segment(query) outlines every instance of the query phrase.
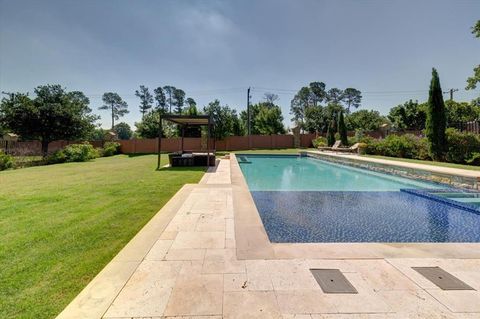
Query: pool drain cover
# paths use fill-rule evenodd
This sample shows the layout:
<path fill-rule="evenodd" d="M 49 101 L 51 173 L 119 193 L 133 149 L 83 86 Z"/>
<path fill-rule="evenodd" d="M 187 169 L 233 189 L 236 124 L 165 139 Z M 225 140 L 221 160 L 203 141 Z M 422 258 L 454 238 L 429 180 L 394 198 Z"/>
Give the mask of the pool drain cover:
<path fill-rule="evenodd" d="M 411 267 L 416 271 L 443 290 L 476 290 L 465 283 L 449 273 L 439 267 Z"/>
<path fill-rule="evenodd" d="M 342 273 L 337 269 L 310 269 L 312 274 L 320 286 L 323 292 L 326 293 L 351 294 L 357 294 L 358 292 Z"/>

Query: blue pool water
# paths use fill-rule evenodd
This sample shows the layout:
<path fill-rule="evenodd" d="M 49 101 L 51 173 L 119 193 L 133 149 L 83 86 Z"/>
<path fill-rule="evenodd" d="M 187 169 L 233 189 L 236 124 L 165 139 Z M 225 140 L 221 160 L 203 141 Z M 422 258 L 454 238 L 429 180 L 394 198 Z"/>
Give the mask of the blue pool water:
<path fill-rule="evenodd" d="M 286 155 L 243 155 L 239 154 L 237 159 L 251 191 L 317 191 L 397 191 L 403 188 L 437 188 L 437 184 L 416 181 L 409 179 L 336 164 L 323 161 L 309 157 L 305 157 Z"/>
<path fill-rule="evenodd" d="M 480 242 L 480 211 L 466 210 L 431 197 L 415 195 L 415 189 L 419 190 L 419 195 L 424 190 L 439 193 L 442 186 L 437 184 L 416 181 L 409 179 L 330 163 L 309 157 L 287 156 L 256 156 L 239 154 L 237 158 L 271 242 Z"/>

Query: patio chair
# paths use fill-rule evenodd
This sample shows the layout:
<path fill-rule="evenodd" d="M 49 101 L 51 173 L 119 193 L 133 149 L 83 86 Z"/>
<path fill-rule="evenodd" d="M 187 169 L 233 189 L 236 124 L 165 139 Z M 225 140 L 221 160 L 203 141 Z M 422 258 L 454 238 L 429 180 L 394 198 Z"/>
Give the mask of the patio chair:
<path fill-rule="evenodd" d="M 339 148 L 335 149 L 335 151 L 340 152 L 353 153 L 358 152 L 359 147 L 360 143 L 356 143 L 350 147 L 346 148 Z"/>
<path fill-rule="evenodd" d="M 341 141 L 336 141 L 333 145 L 332 147 L 318 147 L 318 150 L 325 151 L 329 151 L 338 150 L 341 146 Z"/>

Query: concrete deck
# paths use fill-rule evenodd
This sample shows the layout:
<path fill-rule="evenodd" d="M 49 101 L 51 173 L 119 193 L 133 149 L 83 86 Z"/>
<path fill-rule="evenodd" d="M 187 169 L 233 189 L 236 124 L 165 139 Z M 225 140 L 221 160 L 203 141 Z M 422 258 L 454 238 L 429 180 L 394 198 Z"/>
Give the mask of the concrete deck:
<path fill-rule="evenodd" d="M 221 160 L 216 168 L 211 168 L 199 184 L 184 186 L 79 295 L 71 303 L 57 318 L 310 318 L 480 318 L 480 246 L 440 244 L 412 247 L 406 245 L 356 244 L 273 244 L 269 242 L 261 221 L 234 156 L 229 160 Z M 357 290 L 359 294 L 324 294 L 309 271 L 310 268 L 339 268 Z M 440 266 L 477 290 L 471 291 L 442 291 L 410 267 Z"/>

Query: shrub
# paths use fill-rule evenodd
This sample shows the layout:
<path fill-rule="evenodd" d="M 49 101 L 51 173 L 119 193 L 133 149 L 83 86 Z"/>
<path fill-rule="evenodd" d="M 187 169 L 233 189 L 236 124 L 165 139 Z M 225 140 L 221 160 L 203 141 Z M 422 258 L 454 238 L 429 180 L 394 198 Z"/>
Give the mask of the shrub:
<path fill-rule="evenodd" d="M 116 142 L 106 142 L 104 145 L 102 157 L 103 156 L 105 157 L 112 156 L 119 153 L 120 151 L 120 144 Z"/>
<path fill-rule="evenodd" d="M 470 158 L 466 160 L 467 164 L 480 166 L 480 152 L 473 152 Z"/>
<path fill-rule="evenodd" d="M 13 157 L 7 154 L 6 154 L 2 151 L 0 151 L 0 171 L 8 169 L 13 167 L 14 163 Z"/>
<path fill-rule="evenodd" d="M 473 164 L 476 160 L 474 159 L 471 158 L 474 157 L 474 153 L 478 153 L 480 149 L 480 137 L 472 133 L 464 133 L 452 128 L 446 130 L 447 143 L 448 147 L 447 148 L 446 159 L 448 162 L 459 163 L 466 163 L 471 160 Z"/>
<path fill-rule="evenodd" d="M 390 135 L 385 138 L 377 147 L 377 151 L 379 151 L 382 155 L 395 157 L 406 158 L 416 158 L 416 140 L 415 136 L 408 134 L 398 136 L 400 135 Z"/>
<path fill-rule="evenodd" d="M 97 151 L 98 157 L 102 157 L 106 156 L 104 154 L 104 149 L 100 147 L 94 149 Z"/>
<path fill-rule="evenodd" d="M 411 134 L 406 134 L 404 135 L 390 135 L 382 140 L 377 140 L 370 138 L 368 140 L 364 137 L 362 142 L 367 144 L 366 152 L 369 154 L 379 155 L 404 158 L 424 159 L 428 159 L 428 144 L 426 139 L 417 137 Z"/>
<path fill-rule="evenodd" d="M 359 142 L 358 149 L 358 154 L 362 155 L 366 154 L 366 152 L 368 145 L 365 143 Z"/>
<path fill-rule="evenodd" d="M 327 146 L 327 139 L 324 137 L 320 136 L 311 141 L 313 145 L 316 148 L 320 147 L 324 147 Z"/>
<path fill-rule="evenodd" d="M 356 143 L 363 143 L 368 144 L 366 145 L 372 144 L 377 140 L 370 136 L 366 135 L 365 135 L 363 130 L 356 130 L 355 132 L 355 136 L 347 138 L 349 139 L 349 144 L 352 145 Z"/>
<path fill-rule="evenodd" d="M 428 149 L 428 142 L 427 138 L 418 138 L 417 141 L 417 153 L 415 158 L 417 159 L 424 160 L 430 160 L 431 158 Z"/>
<path fill-rule="evenodd" d="M 48 158 L 48 163 L 53 164 L 53 163 L 74 162 L 83 162 L 91 160 L 96 158 L 99 156 L 98 152 L 92 145 L 88 143 L 82 144 L 73 144 L 69 145 L 63 149 L 55 152 Z"/>

